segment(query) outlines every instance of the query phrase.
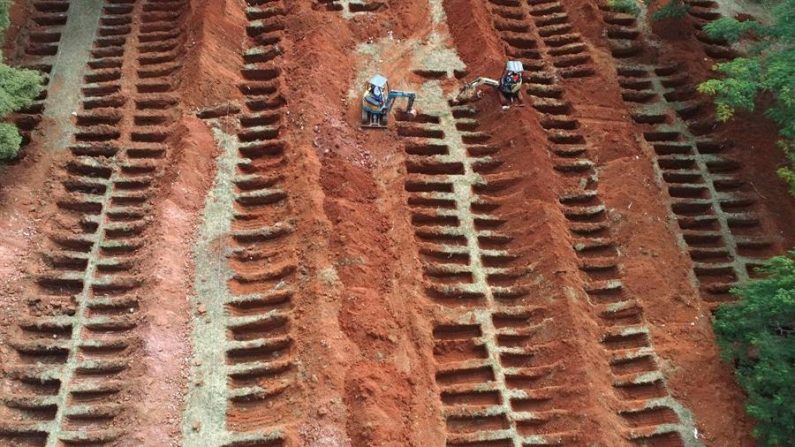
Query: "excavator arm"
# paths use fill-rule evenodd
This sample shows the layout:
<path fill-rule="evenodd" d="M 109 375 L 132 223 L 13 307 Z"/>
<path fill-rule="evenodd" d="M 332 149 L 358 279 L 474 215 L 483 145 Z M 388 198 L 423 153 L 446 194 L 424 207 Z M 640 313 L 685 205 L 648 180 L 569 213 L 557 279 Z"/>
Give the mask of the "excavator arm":
<path fill-rule="evenodd" d="M 473 100 L 479 97 L 478 87 L 485 85 L 498 88 L 500 84 L 499 81 L 485 77 L 478 77 L 478 78 L 463 85 L 463 86 L 456 97 L 454 101 L 457 104 L 462 104 Z"/>
<path fill-rule="evenodd" d="M 414 111 L 413 107 L 416 96 L 416 93 L 412 92 L 407 92 L 395 90 L 389 92 L 389 96 L 387 101 L 386 110 L 388 114 L 397 98 L 407 98 L 407 102 L 406 113 L 413 115 Z"/>

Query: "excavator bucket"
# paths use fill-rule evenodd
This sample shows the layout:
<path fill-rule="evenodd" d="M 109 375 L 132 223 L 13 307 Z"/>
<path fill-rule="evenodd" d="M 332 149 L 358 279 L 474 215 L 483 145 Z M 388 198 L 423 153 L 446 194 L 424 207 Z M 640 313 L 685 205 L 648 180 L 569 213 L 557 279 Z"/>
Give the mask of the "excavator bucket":
<path fill-rule="evenodd" d="M 454 98 L 453 103 L 457 105 L 460 104 L 464 104 L 469 102 L 480 98 L 482 94 L 474 83 L 466 83 L 460 90 L 456 97 Z"/>
<path fill-rule="evenodd" d="M 482 96 L 482 91 L 478 90 L 481 85 L 486 85 L 496 87 L 499 85 L 499 81 L 484 77 L 480 77 L 463 85 L 456 97 L 453 99 L 453 103 L 457 105 L 464 104 L 472 101 L 479 100 Z"/>

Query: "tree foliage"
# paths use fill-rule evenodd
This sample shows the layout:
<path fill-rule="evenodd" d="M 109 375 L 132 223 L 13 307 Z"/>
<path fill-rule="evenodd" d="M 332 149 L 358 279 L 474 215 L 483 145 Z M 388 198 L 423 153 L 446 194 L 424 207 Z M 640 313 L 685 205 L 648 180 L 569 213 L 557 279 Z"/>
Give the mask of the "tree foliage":
<path fill-rule="evenodd" d="M 786 140 L 795 141 L 795 0 L 782 0 L 772 8 L 774 20 L 771 24 L 763 24 L 753 20 L 739 21 L 733 18 L 722 18 L 705 25 L 705 32 L 713 38 L 724 39 L 731 43 L 736 43 L 745 36 L 751 35 L 754 39 L 748 47 L 748 55 L 728 62 L 717 64 L 714 69 L 723 76 L 719 79 L 712 79 L 699 84 L 699 91 L 714 96 L 718 119 L 728 122 L 738 109 L 753 111 L 758 96 L 763 93 L 771 94 L 775 101 L 774 105 L 766 110 L 766 114 L 781 126 L 781 134 Z M 789 183 L 791 191 L 795 192 L 795 173 L 791 167 L 779 169 L 779 174 Z M 791 142 L 783 147 L 794 167 L 795 159 Z"/>
<path fill-rule="evenodd" d="M 795 250 L 787 256 L 771 258 L 763 269 L 767 276 L 763 279 L 751 280 L 735 292 L 741 299 L 738 303 L 722 306 L 716 313 L 714 326 L 723 357 L 736 365 L 736 374 L 738 381 L 748 395 L 747 412 L 758 422 L 753 434 L 763 447 L 789 447 L 795 444 Z"/>
<path fill-rule="evenodd" d="M 767 111 L 768 115 L 782 126 L 782 135 L 790 139 L 795 139 L 795 0 L 784 0 L 773 8 L 775 19 L 774 24 L 764 25 L 754 21 L 741 22 L 731 18 L 722 18 L 705 26 L 706 33 L 714 38 L 724 39 L 730 42 L 738 42 L 745 34 L 752 33 L 756 38 L 755 43 L 749 47 L 748 55 L 715 66 L 715 70 L 721 74 L 722 78 L 709 80 L 698 86 L 701 92 L 714 96 L 719 109 L 724 109 L 719 118 L 729 120 L 737 109 L 754 110 L 755 100 L 761 92 L 770 92 L 776 100 L 775 105 Z"/>
<path fill-rule="evenodd" d="M 18 69 L 4 64 L 0 64 L 0 116 L 4 116 L 10 113 L 21 109 L 30 105 L 36 97 L 41 92 L 41 82 L 40 75 L 36 71 L 24 69 Z"/>
<path fill-rule="evenodd" d="M 30 105 L 41 92 L 41 76 L 37 71 L 14 68 L 0 62 L 0 119 L 15 111 L 19 110 Z M 17 155 L 22 140 L 15 126 L 3 122 L 0 126 L 0 160 L 12 158 Z M 9 24 L 9 10 L 10 4 L 9 0 L 0 0 L 0 35 L 2 35 Z"/>
<path fill-rule="evenodd" d="M 788 183 L 791 195 L 795 196 L 795 169 L 792 168 L 795 167 L 795 144 L 791 141 L 783 140 L 778 143 L 788 159 L 790 164 L 791 165 L 782 167 L 777 171 L 778 175 Z"/>

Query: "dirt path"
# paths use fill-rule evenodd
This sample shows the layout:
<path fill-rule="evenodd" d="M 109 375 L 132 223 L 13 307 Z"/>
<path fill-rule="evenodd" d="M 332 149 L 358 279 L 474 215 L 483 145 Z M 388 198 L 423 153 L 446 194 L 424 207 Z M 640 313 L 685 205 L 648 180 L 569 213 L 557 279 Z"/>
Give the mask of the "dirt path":
<path fill-rule="evenodd" d="M 64 150 L 68 145 L 75 130 L 73 116 L 79 107 L 82 94 L 82 90 L 74 87 L 82 84 L 84 75 L 87 70 L 92 46 L 102 13 L 103 2 L 98 0 L 69 3 L 66 23 L 61 32 L 59 46 L 69 50 L 60 51 L 50 60 L 44 59 L 41 63 L 51 66 L 46 98 L 44 102 L 43 124 L 39 129 L 42 135 L 46 135 L 43 141 L 43 150 Z"/>

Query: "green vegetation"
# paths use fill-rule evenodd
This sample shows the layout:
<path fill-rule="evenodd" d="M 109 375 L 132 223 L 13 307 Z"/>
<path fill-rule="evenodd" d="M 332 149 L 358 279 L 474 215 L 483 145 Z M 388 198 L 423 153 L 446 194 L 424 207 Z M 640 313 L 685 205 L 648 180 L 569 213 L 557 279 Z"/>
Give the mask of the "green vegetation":
<path fill-rule="evenodd" d="M 783 140 L 779 142 L 781 148 L 787 156 L 791 167 L 781 167 L 777 172 L 779 176 L 787 182 L 789 186 L 790 194 L 795 195 L 795 144 L 791 141 L 785 141 Z"/>
<path fill-rule="evenodd" d="M 754 436 L 762 447 L 795 447 L 795 250 L 786 255 L 770 259 L 762 270 L 765 278 L 752 280 L 732 292 L 741 299 L 735 304 L 724 305 L 716 312 L 714 326 L 723 357 L 734 364 L 737 380 L 748 395 L 746 410 L 756 422 Z M 723 121 L 730 120 L 738 109 L 753 111 L 761 93 L 770 95 L 776 102 L 765 112 L 781 126 L 781 148 L 787 154 L 792 167 L 779 169 L 778 174 L 789 183 L 791 192 L 795 196 L 795 0 L 780 0 L 773 8 L 774 23 L 770 24 L 723 18 L 706 25 L 704 30 L 712 37 L 734 43 L 747 36 L 752 36 L 747 55 L 715 66 L 715 70 L 722 75 L 721 79 L 708 80 L 699 85 L 699 91 L 714 96 L 718 118 Z M 685 16 L 688 7 L 680 0 L 670 0 L 651 17 L 655 20 Z M 646 0 L 648 6 L 656 0 Z"/>
<path fill-rule="evenodd" d="M 749 282 L 734 292 L 742 299 L 738 304 L 723 306 L 716 314 L 715 328 L 724 357 L 734 362 L 738 381 L 748 395 L 747 411 L 757 422 L 754 434 L 763 447 L 782 447 L 795 445 L 795 332 L 795 250 L 788 255 L 771 259 L 764 270 L 766 278 Z M 732 18 L 722 18 L 705 26 L 705 31 L 712 37 L 735 43 L 747 36 L 751 37 L 746 56 L 715 65 L 715 70 L 723 76 L 699 84 L 699 91 L 714 96 L 718 119 L 726 121 L 732 118 L 737 109 L 753 111 L 761 94 L 771 95 L 775 102 L 765 113 L 781 126 L 781 147 L 795 167 L 795 30 L 795 0 L 782 0 L 773 7 L 774 23 L 764 24 L 754 21 L 739 21 Z M 791 192 L 795 195 L 795 172 L 790 166 L 778 170 L 779 175 L 789 183 Z"/>
<path fill-rule="evenodd" d="M 636 0 L 607 0 L 608 5 L 613 11 L 634 15 L 632 16 L 637 16 L 640 14 L 641 10 Z"/>
<path fill-rule="evenodd" d="M 737 304 L 723 306 L 717 311 L 714 326 L 723 357 L 736 365 L 736 374 L 738 381 L 748 394 L 747 411 L 757 422 L 754 434 L 762 447 L 789 447 L 795 445 L 795 365 L 795 250 L 787 256 L 771 258 L 763 270 L 767 275 L 765 279 L 752 280 L 734 292 L 742 298 Z"/>
<path fill-rule="evenodd" d="M 681 0 L 669 0 L 666 4 L 659 8 L 652 16 L 652 20 L 662 20 L 672 18 L 682 18 L 687 14 L 688 6 Z M 644 0 L 647 6 L 655 4 L 657 0 Z"/>
<path fill-rule="evenodd" d="M 6 29 L 10 24 L 10 18 L 9 14 L 10 4 L 10 0 L 0 0 L 0 32 Z"/>
<path fill-rule="evenodd" d="M 726 121 L 731 119 L 737 109 L 753 111 L 758 97 L 762 93 L 771 95 L 776 102 L 766 112 L 768 116 L 777 122 L 781 127 L 781 134 L 785 141 L 782 146 L 795 167 L 795 154 L 792 143 L 795 139 L 795 0 L 782 0 L 772 8 L 774 20 L 773 24 L 764 24 L 754 21 L 739 21 L 732 18 L 722 18 L 707 25 L 704 30 L 712 37 L 725 39 L 733 43 L 748 35 L 753 37 L 746 56 L 737 58 L 729 62 L 717 64 L 714 69 L 724 76 L 720 79 L 708 80 L 699 85 L 699 91 L 714 96 L 719 120 Z M 789 182 L 791 191 L 795 194 L 795 172 L 792 167 L 780 169 L 779 174 Z"/>
<path fill-rule="evenodd" d="M 30 105 L 41 91 L 41 77 L 39 73 L 33 70 L 17 69 L 0 62 L 0 119 L 15 111 L 19 110 Z M 0 160 L 13 158 L 17 155 L 22 139 L 14 125 L 7 123 L 0 123 Z M 10 4 L 9 0 L 0 0 L 0 34 L 4 33 L 9 24 L 9 10 Z"/>

